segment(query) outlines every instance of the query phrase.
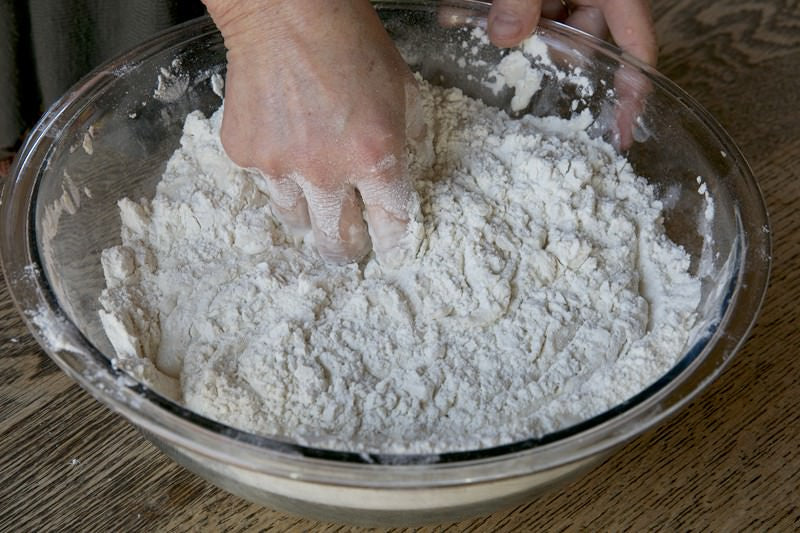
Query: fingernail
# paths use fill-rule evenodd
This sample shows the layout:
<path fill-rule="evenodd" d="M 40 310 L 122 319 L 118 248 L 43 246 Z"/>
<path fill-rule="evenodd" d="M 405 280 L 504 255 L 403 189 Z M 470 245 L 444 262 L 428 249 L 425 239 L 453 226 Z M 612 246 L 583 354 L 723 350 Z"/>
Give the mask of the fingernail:
<path fill-rule="evenodd" d="M 650 131 L 644 123 L 641 117 L 637 117 L 633 124 L 632 131 L 633 140 L 640 143 L 646 142 L 651 136 Z"/>
<path fill-rule="evenodd" d="M 517 37 L 521 32 L 521 23 L 517 17 L 512 14 L 504 13 L 498 13 L 493 19 L 490 28 L 490 34 L 492 39 L 507 40 Z"/>

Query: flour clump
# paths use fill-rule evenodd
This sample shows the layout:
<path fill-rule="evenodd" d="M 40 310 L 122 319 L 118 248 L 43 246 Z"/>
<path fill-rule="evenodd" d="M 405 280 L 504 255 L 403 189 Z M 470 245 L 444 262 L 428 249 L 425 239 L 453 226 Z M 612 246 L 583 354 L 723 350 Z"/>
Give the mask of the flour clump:
<path fill-rule="evenodd" d="M 224 155 L 219 138 L 221 111 L 206 119 L 197 111 L 187 117 L 180 148 L 171 157 L 153 200 L 121 200 L 122 244 L 103 253 L 107 287 L 101 298 L 103 326 L 116 351 L 116 364 L 197 412 L 234 427 L 315 446 L 360 452 L 429 453 L 483 448 L 543 435 L 592 417 L 632 397 L 672 368 L 685 346 L 700 297 L 700 283 L 689 274 L 690 256 L 665 236 L 655 192 L 610 145 L 587 134 L 592 118 L 587 111 L 568 120 L 530 117 L 515 119 L 462 93 L 420 83 L 431 144 L 411 157 L 419 209 L 409 229 L 411 256 L 396 268 L 387 268 L 371 257 L 360 265 L 334 266 L 322 261 L 309 242 L 294 243 L 270 212 L 267 184 L 259 174 L 239 168 Z"/>

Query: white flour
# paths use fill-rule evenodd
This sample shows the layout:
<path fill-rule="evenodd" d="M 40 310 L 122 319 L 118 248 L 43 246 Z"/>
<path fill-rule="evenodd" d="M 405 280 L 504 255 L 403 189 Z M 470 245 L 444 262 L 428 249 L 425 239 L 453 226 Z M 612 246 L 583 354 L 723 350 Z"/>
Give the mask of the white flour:
<path fill-rule="evenodd" d="M 422 91 L 436 161 L 429 169 L 419 153 L 414 168 L 421 212 L 411 230 L 417 254 L 395 270 L 385 269 L 371 257 L 364 265 L 333 266 L 320 261 L 310 242 L 292 243 L 270 213 L 266 185 L 262 177 L 236 167 L 223 153 L 219 139 L 220 111 L 208 120 L 196 112 L 187 118 L 181 148 L 172 156 L 153 201 L 120 201 L 123 245 L 105 251 L 102 257 L 108 286 L 101 299 L 103 325 L 117 352 L 117 364 L 183 401 L 191 409 L 232 426 L 318 446 L 362 452 L 437 452 L 480 448 L 542 435 L 599 414 L 636 394 L 670 369 L 684 348 L 700 296 L 700 283 L 688 274 L 689 256 L 665 237 L 655 193 L 610 146 L 585 134 L 591 119 L 586 113 L 570 120 L 525 118 L 517 121 L 460 93 L 423 84 Z"/>

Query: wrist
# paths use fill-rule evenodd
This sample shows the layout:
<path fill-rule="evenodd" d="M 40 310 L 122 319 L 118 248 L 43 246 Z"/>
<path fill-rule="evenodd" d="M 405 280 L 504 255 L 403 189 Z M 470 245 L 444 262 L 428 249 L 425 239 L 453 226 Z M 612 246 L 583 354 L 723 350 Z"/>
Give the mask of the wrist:
<path fill-rule="evenodd" d="M 336 23 L 344 16 L 352 16 L 360 9 L 373 10 L 368 0 L 203 0 L 210 15 L 222 34 L 229 52 L 244 52 L 281 41 L 285 41 L 342 30 L 342 25 Z"/>
<path fill-rule="evenodd" d="M 226 46 L 230 50 L 272 32 L 268 26 L 280 22 L 274 19 L 282 17 L 283 4 L 291 2 L 291 0 L 203 0 L 209 14 L 223 36 Z"/>
<path fill-rule="evenodd" d="M 247 20 L 258 14 L 266 8 L 280 4 L 291 0 L 202 0 L 209 14 L 217 26 L 221 29 L 241 25 Z"/>

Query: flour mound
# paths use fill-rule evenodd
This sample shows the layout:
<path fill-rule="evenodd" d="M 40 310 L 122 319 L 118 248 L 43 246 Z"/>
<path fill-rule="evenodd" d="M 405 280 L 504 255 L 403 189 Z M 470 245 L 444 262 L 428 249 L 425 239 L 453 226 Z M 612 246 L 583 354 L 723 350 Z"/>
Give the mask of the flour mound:
<path fill-rule="evenodd" d="M 224 154 L 219 139 L 220 111 L 207 120 L 198 111 L 187 116 L 180 149 L 171 157 L 153 200 L 121 200 L 122 245 L 103 252 L 107 288 L 101 296 L 103 325 L 117 353 L 116 364 L 182 401 L 191 410 L 238 428 L 311 445 L 358 452 L 429 453 L 482 448 L 539 436 L 584 420 L 629 399 L 671 369 L 684 349 L 700 297 L 700 283 L 688 274 L 690 257 L 663 234 L 661 206 L 652 188 L 609 145 L 586 134 L 592 118 L 585 113 L 568 120 L 525 117 L 518 121 L 459 92 L 421 84 L 434 161 L 425 161 L 424 149 L 412 159 L 419 210 L 410 230 L 412 256 L 396 269 L 383 268 L 373 257 L 361 265 L 336 266 L 323 263 L 309 242 L 291 242 L 270 211 L 266 184 L 260 176 L 237 167 Z"/>

